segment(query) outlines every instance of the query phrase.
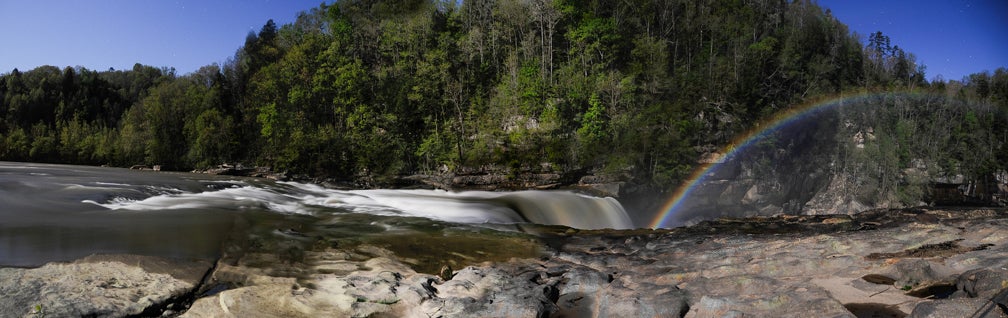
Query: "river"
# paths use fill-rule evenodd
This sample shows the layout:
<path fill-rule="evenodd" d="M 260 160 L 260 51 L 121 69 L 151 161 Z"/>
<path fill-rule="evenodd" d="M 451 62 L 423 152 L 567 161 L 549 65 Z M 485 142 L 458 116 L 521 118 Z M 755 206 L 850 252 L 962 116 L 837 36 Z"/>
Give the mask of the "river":
<path fill-rule="evenodd" d="M 564 191 L 474 192 L 451 192 L 436 190 L 334 190 L 311 184 L 185 173 L 145 171 L 97 167 L 0 162 L 0 266 L 35 266 L 54 261 L 67 261 L 98 253 L 110 254 L 123 253 L 179 258 L 216 258 L 225 249 L 238 245 L 255 244 L 255 238 L 271 237 L 294 241 L 310 236 L 341 237 L 369 236 L 446 227 L 468 227 L 512 231 L 527 223 L 562 225 L 584 229 L 607 228 L 624 229 L 634 227 L 623 208 L 615 199 L 591 197 Z"/>

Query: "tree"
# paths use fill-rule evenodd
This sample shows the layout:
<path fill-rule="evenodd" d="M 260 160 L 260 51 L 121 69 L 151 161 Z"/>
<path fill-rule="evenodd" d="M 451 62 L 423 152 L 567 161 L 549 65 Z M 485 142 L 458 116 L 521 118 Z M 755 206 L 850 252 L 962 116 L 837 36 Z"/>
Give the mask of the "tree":
<path fill-rule="evenodd" d="M 244 44 L 222 65 L 211 64 L 191 74 L 177 75 L 174 69 L 136 64 L 130 69 L 101 71 L 47 66 L 0 75 L 0 159 L 61 161 L 77 163 L 158 164 L 174 170 L 235 161 L 265 165 L 295 173 L 366 180 L 441 168 L 487 167 L 528 171 L 551 167 L 557 172 L 591 172 L 666 190 L 686 178 L 703 152 L 723 146 L 781 110 L 825 96 L 858 90 L 868 91 L 905 90 L 961 98 L 966 106 L 989 104 L 1000 110 L 1008 110 L 1008 77 L 1003 69 L 969 76 L 961 81 L 925 81 L 925 67 L 887 35 L 875 31 L 863 41 L 832 15 L 811 1 L 738 1 L 630 0 L 620 1 L 520 0 L 424 1 L 351 0 L 322 5 L 300 13 L 294 23 L 278 26 L 272 19 L 246 36 Z M 889 191 L 884 199 L 916 197 L 906 180 L 880 174 L 899 174 L 908 162 L 925 156 L 971 173 L 999 168 L 995 155 L 1008 153 L 1001 112 L 977 111 L 974 120 L 953 109 L 961 105 L 934 98 L 919 102 L 884 102 L 893 109 L 874 110 L 856 121 L 873 121 L 880 137 L 869 154 L 845 151 L 846 171 L 861 169 L 855 179 L 869 189 Z M 986 146 L 974 164 L 963 149 Z M 942 147 L 961 149 L 942 157 Z"/>
<path fill-rule="evenodd" d="M 581 147 L 585 149 L 582 160 L 592 160 L 598 157 L 602 145 L 607 143 L 607 130 L 605 116 L 606 111 L 597 94 L 593 94 L 589 100 L 589 107 L 585 113 L 581 116 L 581 125 L 577 132 Z"/>
<path fill-rule="evenodd" d="M 210 108 L 204 111 L 196 118 L 192 145 L 187 154 L 189 161 L 194 163 L 198 167 L 208 167 L 220 163 L 231 162 L 232 158 L 231 155 L 236 147 L 235 140 L 232 134 L 233 129 L 231 124 L 232 120 L 225 119 L 224 115 L 218 110 Z"/>

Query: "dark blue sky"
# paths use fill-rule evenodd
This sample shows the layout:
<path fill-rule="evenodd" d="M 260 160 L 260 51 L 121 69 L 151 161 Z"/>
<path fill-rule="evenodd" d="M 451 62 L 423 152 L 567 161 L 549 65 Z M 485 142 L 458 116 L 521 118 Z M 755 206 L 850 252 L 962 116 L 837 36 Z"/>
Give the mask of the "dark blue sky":
<path fill-rule="evenodd" d="M 939 75 L 947 80 L 960 80 L 963 76 L 985 70 L 992 71 L 999 67 L 1008 67 L 1008 0 L 915 0 L 819 0 L 820 6 L 831 9 L 833 15 L 860 35 L 864 44 L 870 34 L 879 31 L 889 36 L 892 43 L 917 56 L 918 62 L 927 66 L 926 74 L 929 81 Z"/>
<path fill-rule="evenodd" d="M 15 67 L 26 71 L 41 65 L 80 66 L 98 70 L 131 68 L 134 63 L 175 67 L 181 75 L 205 65 L 222 62 L 243 44 L 245 36 L 250 30 L 257 31 L 269 19 L 274 19 L 278 25 L 293 21 L 297 12 L 317 6 L 324 0 L 178 1 L 146 1 L 124 0 L 71 1 L 61 0 L 36 1 L 0 0 L 0 73 L 7 73 Z M 874 31 L 881 31 L 892 39 L 893 43 L 916 55 L 919 61 L 927 66 L 927 75 L 930 80 L 940 74 L 946 79 L 961 79 L 964 75 L 1008 65 L 1008 0 L 951 1 L 906 1 L 820 0 L 820 4 L 865 38 Z"/>
<path fill-rule="evenodd" d="M 192 72 L 205 65 L 222 62 L 233 55 L 242 44 L 249 31 L 258 31 L 271 18 L 279 25 L 295 21 L 298 12 L 318 6 L 325 0 L 245 0 L 241 1 L 191 0 L 176 1 L 120 0 L 48 0 L 42 1 L 0 0 L 0 73 L 8 73 L 15 67 L 23 71 L 42 65 L 69 66 L 83 66 L 94 70 L 119 69 L 131 69 L 135 63 L 157 66 L 175 67 L 180 75 Z"/>

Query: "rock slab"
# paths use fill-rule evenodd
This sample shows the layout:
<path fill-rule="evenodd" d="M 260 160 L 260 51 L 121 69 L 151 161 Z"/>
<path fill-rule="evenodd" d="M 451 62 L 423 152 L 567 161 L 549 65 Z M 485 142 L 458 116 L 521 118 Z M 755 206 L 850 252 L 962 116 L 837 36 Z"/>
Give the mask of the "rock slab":
<path fill-rule="evenodd" d="M 0 268 L 0 307 L 3 316 L 46 317 L 121 317 L 163 311 L 161 307 L 192 292 L 202 277 L 210 268 L 210 263 L 205 261 L 179 261 L 150 257 L 126 255 L 93 256 L 70 263 L 52 263 L 36 268 Z"/>

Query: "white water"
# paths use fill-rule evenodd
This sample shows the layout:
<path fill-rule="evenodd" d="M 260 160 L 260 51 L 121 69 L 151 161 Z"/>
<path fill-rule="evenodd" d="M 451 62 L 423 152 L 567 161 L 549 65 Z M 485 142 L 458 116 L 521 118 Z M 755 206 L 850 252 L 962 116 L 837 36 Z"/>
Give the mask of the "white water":
<path fill-rule="evenodd" d="M 360 213 L 396 216 L 414 216 L 450 222 L 478 224 L 508 224 L 529 222 L 589 229 L 606 228 L 626 229 L 633 226 L 623 207 L 615 199 L 591 197 L 563 191 L 487 192 L 483 191 L 451 192 L 436 190 L 358 190 L 348 191 L 328 189 L 316 185 L 290 182 L 284 182 L 271 186 L 236 183 L 229 188 L 200 192 L 187 192 L 180 189 L 159 189 L 163 193 L 140 199 L 118 197 L 102 202 L 87 200 L 81 201 L 110 209 L 134 211 L 209 208 L 227 209 L 262 208 L 281 213 L 310 214 L 324 213 L 334 208 Z M 103 183 L 103 187 L 113 184 Z"/>
<path fill-rule="evenodd" d="M 600 198 L 559 191 L 483 192 L 453 192 L 430 190 L 369 190 L 341 191 L 303 183 L 280 183 L 255 179 L 229 179 L 203 175 L 108 168 L 0 162 L 0 266 L 36 266 L 53 261 L 68 261 L 96 253 L 126 253 L 178 258 L 213 259 L 220 255 L 224 243 L 234 239 L 239 249 L 246 240 L 270 240 L 271 236 L 299 233 L 296 237 L 356 238 L 398 231 L 423 231 L 443 228 L 443 223 L 472 224 L 497 229 L 516 229 L 510 224 L 531 223 L 562 225 L 587 229 L 632 227 L 630 219 L 617 201 L 611 198 Z"/>

